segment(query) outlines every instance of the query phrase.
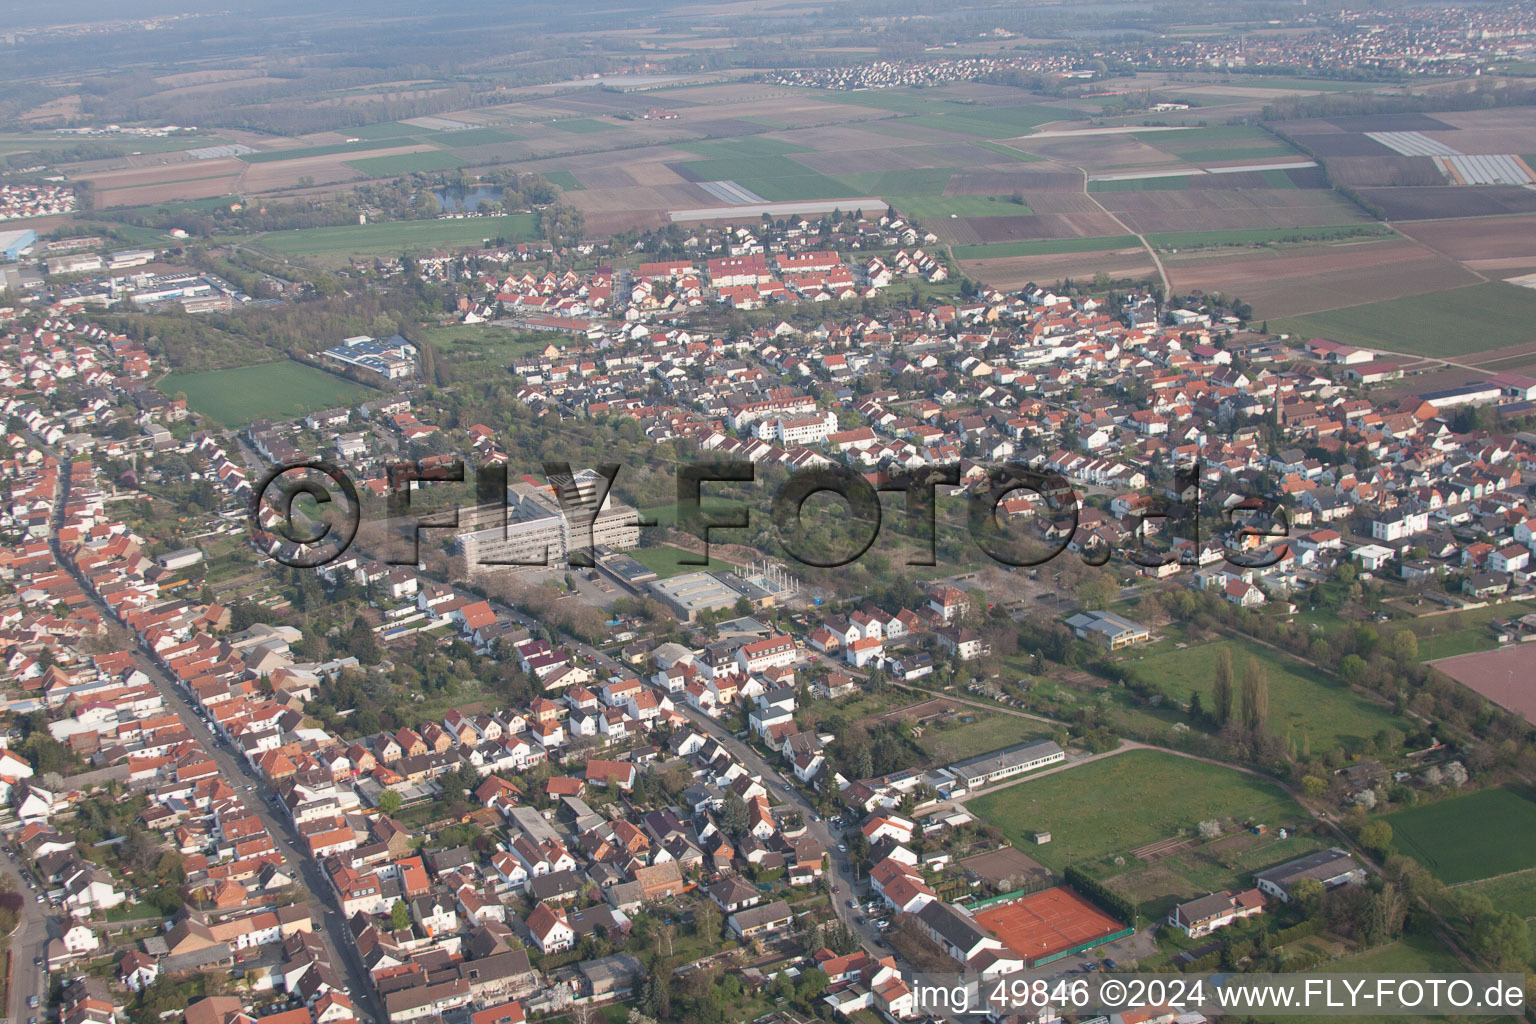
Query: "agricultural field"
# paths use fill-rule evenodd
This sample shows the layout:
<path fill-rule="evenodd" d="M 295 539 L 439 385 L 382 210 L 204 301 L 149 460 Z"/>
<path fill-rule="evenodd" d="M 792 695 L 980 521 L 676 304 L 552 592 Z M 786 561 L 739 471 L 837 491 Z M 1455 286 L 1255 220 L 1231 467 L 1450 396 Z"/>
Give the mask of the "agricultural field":
<path fill-rule="evenodd" d="M 1244 824 L 1255 821 L 1272 825 L 1303 820 L 1307 813 L 1273 782 L 1239 771 L 1158 751 L 1130 750 L 1032 780 L 1028 778 L 1001 790 L 965 801 L 967 809 L 1002 830 L 1017 847 L 1058 872 L 1069 862 L 1103 871 L 1109 859 L 1145 845 L 1189 833 L 1204 820 L 1235 819 Z M 1051 831 L 1054 841 L 1040 847 L 1027 838 L 1037 830 Z"/>
<path fill-rule="evenodd" d="M 1086 238 L 1046 239 L 963 246 L 955 246 L 951 252 L 956 260 L 980 260 L 1075 253 L 1107 251 L 1141 246 L 1139 241 L 1133 234 Z"/>
<path fill-rule="evenodd" d="M 1531 869 L 1536 842 L 1536 805 L 1528 793 L 1511 788 L 1483 790 L 1387 814 L 1384 819 L 1392 826 L 1395 849 L 1418 861 L 1448 885 Z"/>
<path fill-rule="evenodd" d="M 255 244 L 279 256 L 310 260 L 322 266 L 343 266 L 353 257 L 386 256 L 407 252 L 457 246 L 479 246 L 486 238 L 502 238 L 508 241 L 527 241 L 536 237 L 536 224 L 533 214 L 515 214 L 506 216 L 440 220 L 402 221 L 273 232 L 258 236 Z"/>
<path fill-rule="evenodd" d="M 259 163 L 361 152 L 378 149 L 392 148 L 407 144 L 410 140 L 404 142 L 398 137 L 381 137 L 334 144 L 258 151 L 242 154 L 237 158 L 247 163 Z"/>
<path fill-rule="evenodd" d="M 1271 329 L 1304 337 L 1324 337 L 1343 343 L 1387 351 L 1452 358 L 1530 342 L 1532 322 L 1536 322 L 1536 291 L 1500 282 L 1489 282 L 1378 302 L 1372 302 L 1299 317 L 1271 321 Z"/>
<path fill-rule="evenodd" d="M 1231 640 L 1223 640 L 1194 647 L 1176 647 L 1166 640 L 1147 653 L 1128 656 L 1124 663 L 1144 678 L 1161 686 L 1173 699 L 1183 702 L 1198 692 L 1205 708 L 1209 711 L 1219 651 L 1229 651 L 1235 675 L 1239 681 L 1249 658 L 1257 660 L 1266 672 L 1269 694 L 1269 730 L 1282 738 L 1289 736 L 1301 751 L 1308 745 L 1316 754 L 1339 746 L 1348 751 L 1358 750 L 1379 731 L 1388 727 L 1410 732 L 1408 724 L 1389 710 L 1351 692 L 1346 685 L 1299 660 L 1255 645 L 1246 647 Z"/>
<path fill-rule="evenodd" d="M 1392 234 L 1391 230 L 1383 225 L 1367 223 L 1295 228 L 1275 228 L 1166 232 L 1148 235 L 1148 242 L 1161 249 L 1224 247 L 1240 247 L 1260 245 L 1293 244 L 1386 237 Z"/>
<path fill-rule="evenodd" d="M 1256 318 L 1269 319 L 1274 330 L 1274 318 L 1298 316 L 1370 301 L 1401 298 L 1478 282 L 1476 276 L 1452 260 L 1410 240 L 1389 235 L 1309 244 L 1272 245 L 1236 250 L 1225 248 L 1188 249 L 1164 256 L 1165 267 L 1176 289 L 1214 291 L 1239 296 L 1253 306 Z"/>
<path fill-rule="evenodd" d="M 230 427 L 242 427 L 258 419 L 284 420 L 297 418 L 318 409 L 355 404 L 378 396 L 380 392 L 295 361 L 283 361 L 189 374 L 174 373 L 160 385 L 167 394 L 185 393 L 190 409 Z"/>
<path fill-rule="evenodd" d="M 557 120 L 550 123 L 550 127 L 563 131 L 580 134 L 586 134 L 616 130 L 619 126 L 587 118 Z"/>
<path fill-rule="evenodd" d="M 463 166 L 465 161 L 449 153 L 441 151 L 406 153 L 346 161 L 348 166 L 375 177 L 390 177 L 414 173 L 448 170 Z"/>

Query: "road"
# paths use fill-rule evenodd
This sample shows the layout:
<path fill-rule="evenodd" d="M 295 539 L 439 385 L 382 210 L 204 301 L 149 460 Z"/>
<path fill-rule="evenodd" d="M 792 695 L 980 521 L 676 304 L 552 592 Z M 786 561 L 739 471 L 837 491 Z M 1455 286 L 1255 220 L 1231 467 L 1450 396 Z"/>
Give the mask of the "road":
<path fill-rule="evenodd" d="M 36 897 L 43 890 L 30 888 L 29 875 L 24 875 L 15 858 L 0 858 L 0 870 L 14 880 L 14 887 L 23 900 L 20 922 L 9 940 L 13 961 L 7 1013 L 11 1022 L 24 1022 L 44 1011 L 41 1004 L 36 1010 L 28 1006 L 29 997 L 36 996 L 42 1005 L 47 997 L 44 968 L 35 965 L 34 960 L 43 956 L 54 927 L 52 917 L 45 910 L 46 905 L 36 902 Z"/>
<path fill-rule="evenodd" d="M 802 814 L 808 831 L 827 851 L 834 885 L 841 890 L 831 896 L 833 908 L 839 920 L 857 936 L 867 951 L 877 956 L 892 955 L 877 944 L 882 941 L 880 931 L 867 921 L 860 925 L 858 918 L 863 914 L 846 906 L 855 885 L 854 865 L 850 855 L 837 849 L 842 840 L 819 815 L 807 797 L 788 781 L 753 748 L 735 737 L 727 727 L 686 705 L 678 705 L 680 711 L 689 717 L 700 730 L 717 739 L 751 772 L 761 777 L 774 795 Z"/>
<path fill-rule="evenodd" d="M 308 893 L 310 913 L 334 967 L 344 975 L 346 987 L 356 1009 L 367 1015 L 361 1024 L 388 1020 L 347 931 L 337 898 L 317 862 L 308 855 L 297 830 L 288 817 L 272 810 L 276 792 L 228 743 L 208 729 L 187 693 L 175 684 L 159 664 L 135 648 L 134 659 L 163 696 L 167 708 L 179 717 L 194 740 L 213 759 L 225 781 L 246 797 L 246 805 L 258 816 L 291 871 L 295 871 Z M 108 621 L 116 621 L 110 608 L 99 600 L 64 558 L 57 541 L 57 530 L 67 498 L 68 472 L 62 473 L 50 542 L 59 565 L 68 569 Z"/>

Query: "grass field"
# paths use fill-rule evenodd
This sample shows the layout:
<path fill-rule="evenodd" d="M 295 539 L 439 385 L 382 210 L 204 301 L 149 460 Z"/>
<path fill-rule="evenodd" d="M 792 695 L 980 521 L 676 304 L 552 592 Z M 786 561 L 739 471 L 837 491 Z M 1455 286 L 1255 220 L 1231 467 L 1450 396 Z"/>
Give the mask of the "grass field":
<path fill-rule="evenodd" d="M 173 374 L 160 385 L 166 393 L 185 392 L 190 408 L 229 427 L 240 427 L 258 419 L 284 420 L 297 418 L 314 410 L 357 403 L 379 396 L 379 392 L 325 372 L 296 362 L 284 361 L 189 374 Z"/>
<path fill-rule="evenodd" d="M 1536 840 L 1536 804 L 1512 788 L 1484 790 L 1426 805 L 1393 812 L 1384 818 L 1393 828 L 1394 844 L 1399 851 L 1419 861 L 1445 883 L 1453 884 L 1532 868 Z"/>
<path fill-rule="evenodd" d="M 414 173 L 446 170 L 464 166 L 464 161 L 448 152 L 438 151 L 433 152 L 409 153 L 347 161 L 347 166 L 376 177 L 388 177 Z"/>
<path fill-rule="evenodd" d="M 1157 751 L 1133 750 L 1012 786 L 966 802 L 966 808 L 1002 830 L 1021 850 L 1058 871 L 1070 862 L 1081 866 L 1190 831 L 1203 820 L 1232 818 L 1271 824 L 1305 818 L 1305 811 L 1274 783 L 1242 772 Z M 1054 841 L 1040 847 L 1026 838 L 1036 830 L 1051 831 Z"/>
<path fill-rule="evenodd" d="M 675 547 L 665 545 L 657 547 L 635 549 L 625 553 L 656 573 L 663 579 L 682 574 L 701 571 L 710 572 L 729 571 L 736 568 L 733 564 L 711 557 L 708 565 L 692 565 L 683 563 L 679 560 L 684 556 L 699 557 L 694 554 Z"/>
<path fill-rule="evenodd" d="M 1084 238 L 1049 239 L 960 246 L 953 247 L 952 254 L 956 260 L 967 260 L 1065 254 L 1139 247 L 1140 243 L 1134 235 L 1121 235 Z"/>
<path fill-rule="evenodd" d="M 487 238 L 501 238 L 511 241 L 526 241 L 536 237 L 536 218 L 531 214 L 514 214 L 498 217 L 389 222 L 273 232 L 258 236 L 257 245 L 280 256 L 313 260 L 330 265 L 344 265 L 354 256 L 390 256 L 414 250 L 479 245 Z"/>
<path fill-rule="evenodd" d="M 1489 282 L 1399 299 L 1368 303 L 1299 317 L 1270 320 L 1272 330 L 1306 338 L 1323 337 L 1343 343 L 1386 350 L 1432 356 L 1456 356 L 1529 342 L 1532 337 L 1531 323 L 1536 323 L 1536 291 L 1500 282 Z"/>
<path fill-rule="evenodd" d="M 1298 228 L 1264 228 L 1157 233 L 1146 236 L 1154 247 L 1169 249 L 1333 241 L 1345 239 L 1381 237 L 1392 235 L 1392 231 L 1383 225 L 1372 223 L 1351 224 Z"/>
<path fill-rule="evenodd" d="M 1269 687 L 1269 730 L 1283 738 L 1289 732 L 1299 749 L 1306 738 L 1318 754 L 1337 746 L 1353 750 L 1384 728 L 1393 727 L 1408 732 L 1407 724 L 1389 710 L 1354 694 L 1344 685 L 1304 663 L 1255 645 L 1244 646 L 1227 639 L 1195 647 L 1176 648 L 1166 641 L 1148 654 L 1128 657 L 1125 663 L 1145 678 L 1160 685 L 1171 696 L 1183 702 L 1197 691 L 1209 711 L 1218 654 L 1224 649 L 1230 652 L 1235 676 L 1240 679 L 1250 656 L 1264 667 Z"/>

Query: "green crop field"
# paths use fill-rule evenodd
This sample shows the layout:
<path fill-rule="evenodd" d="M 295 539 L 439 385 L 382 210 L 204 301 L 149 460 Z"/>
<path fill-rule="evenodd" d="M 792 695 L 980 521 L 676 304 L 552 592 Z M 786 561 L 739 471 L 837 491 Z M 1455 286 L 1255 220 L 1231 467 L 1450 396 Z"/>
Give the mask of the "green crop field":
<path fill-rule="evenodd" d="M 785 156 L 779 155 L 748 156 L 738 155 L 688 162 L 682 166 L 703 181 L 731 180 L 769 201 L 832 199 L 858 196 L 860 191 L 834 177 L 821 174 Z"/>
<path fill-rule="evenodd" d="M 1033 154 L 1027 153 L 1002 143 L 987 141 L 973 141 L 971 145 L 1004 155 L 1022 162 L 1042 162 L 1044 158 Z"/>
<path fill-rule="evenodd" d="M 905 118 L 902 123 L 922 126 L 987 139 L 1001 139 L 1025 135 L 1039 125 L 1056 121 L 1077 120 L 1082 116 L 1068 109 L 1031 105 L 1000 107 L 984 107 L 965 105 L 956 105 L 942 113 L 927 113 Z"/>
<path fill-rule="evenodd" d="M 1091 180 L 1088 184 L 1088 192 L 1093 193 L 1156 191 L 1176 191 L 1185 190 L 1190 187 L 1190 179 L 1188 175 L 1165 175 L 1165 176 Z"/>
<path fill-rule="evenodd" d="M 1371 222 L 1298 228 L 1261 228 L 1155 233 L 1147 236 L 1149 242 L 1159 248 L 1167 249 L 1303 243 L 1384 237 L 1394 234 L 1387 226 Z"/>
<path fill-rule="evenodd" d="M 1393 828 L 1393 843 L 1399 851 L 1419 861 L 1438 878 L 1450 884 L 1499 875 L 1531 868 L 1536 844 L 1536 803 L 1512 788 L 1482 790 L 1427 805 L 1393 812 L 1384 818 Z"/>
<path fill-rule="evenodd" d="M 954 172 L 954 168 L 949 167 L 904 169 L 839 175 L 839 179 L 862 193 L 883 197 L 890 195 L 923 196 L 941 196 Z"/>
<path fill-rule="evenodd" d="M 584 134 L 615 130 L 618 126 L 588 118 L 577 118 L 573 119 L 566 119 L 550 122 L 550 126 L 559 130 L 573 133 Z"/>
<path fill-rule="evenodd" d="M 582 190 L 586 187 L 581 183 L 574 173 L 568 170 L 540 172 L 543 177 L 563 190 L 568 191 Z"/>
<path fill-rule="evenodd" d="M 285 360 L 277 362 L 188 374 L 174 373 L 160 385 L 168 395 L 184 391 L 190 408 L 229 427 L 242 427 L 258 419 L 284 420 L 297 418 L 315 410 L 353 404 L 378 397 L 380 392 L 301 363 Z"/>
<path fill-rule="evenodd" d="M 495 217 L 387 222 L 372 224 L 300 229 L 262 234 L 256 241 L 259 246 L 280 256 L 308 259 L 327 265 L 345 265 L 354 256 L 389 256 L 417 250 L 480 245 L 486 238 L 501 238 L 511 241 L 526 241 L 536 237 L 536 217 L 530 213 Z"/>
<path fill-rule="evenodd" d="M 483 127 L 449 132 L 436 133 L 431 137 L 422 140 L 444 148 L 459 148 L 479 146 L 518 141 L 524 137 L 502 129 L 490 127 Z"/>
<path fill-rule="evenodd" d="M 418 135 L 428 137 L 439 134 L 434 130 L 397 122 L 382 122 L 375 124 L 347 130 L 347 134 L 363 139 L 400 139 Z"/>
<path fill-rule="evenodd" d="M 1192 832 L 1200 821 L 1233 818 L 1240 823 L 1263 822 L 1273 826 L 1306 818 L 1306 812 L 1273 782 L 1243 772 L 1158 751 L 1133 750 L 1031 780 L 967 801 L 966 808 L 1002 830 L 1022 850 L 1053 869 L 1109 858 L 1154 842 Z M 1052 843 L 1034 846 L 1027 837 L 1038 829 L 1052 832 Z"/>
<path fill-rule="evenodd" d="M 1536 317 L 1536 291 L 1495 281 L 1398 299 L 1363 304 L 1297 317 L 1270 320 L 1272 330 L 1306 338 L 1323 337 L 1342 343 L 1427 356 L 1456 356 L 1530 342 Z"/>
<path fill-rule="evenodd" d="M 1032 211 L 1027 205 L 1013 203 L 1008 196 L 981 196 L 975 195 L 953 196 L 915 196 L 881 195 L 885 200 L 901 214 L 923 221 L 951 217 L 1001 217 L 1029 215 Z"/>
<path fill-rule="evenodd" d="M 685 149 L 707 159 L 728 159 L 779 156 L 810 151 L 807 147 L 764 136 L 746 136 L 735 139 L 678 143 L 676 148 Z"/>
<path fill-rule="evenodd" d="M 953 247 L 952 254 L 956 260 L 971 260 L 1090 252 L 1139 247 L 1141 243 L 1132 235 L 1082 238 L 1049 239 L 960 246 Z"/>
<path fill-rule="evenodd" d="M 414 173 L 447 170 L 463 166 L 464 161 L 447 152 L 437 151 L 393 155 L 347 161 L 347 166 L 375 177 L 389 177 Z"/>
<path fill-rule="evenodd" d="M 1265 669 L 1268 685 L 1270 731 L 1282 737 L 1289 733 L 1300 749 L 1306 739 L 1316 754 L 1340 746 L 1348 750 L 1357 749 L 1384 727 L 1410 732 L 1407 723 L 1387 709 L 1351 692 L 1347 686 L 1300 661 L 1267 649 L 1224 640 L 1195 647 L 1176 648 L 1166 641 L 1151 652 L 1127 657 L 1126 665 L 1182 703 L 1198 691 L 1205 709 L 1210 710 L 1217 657 L 1221 650 L 1230 651 L 1234 674 L 1239 680 L 1250 657 Z"/>
<path fill-rule="evenodd" d="M 408 145 L 415 141 L 407 137 L 386 137 L 382 138 L 362 138 L 355 142 L 339 143 L 328 145 L 263 151 L 241 154 L 238 158 L 247 163 L 263 163 L 365 151 Z"/>

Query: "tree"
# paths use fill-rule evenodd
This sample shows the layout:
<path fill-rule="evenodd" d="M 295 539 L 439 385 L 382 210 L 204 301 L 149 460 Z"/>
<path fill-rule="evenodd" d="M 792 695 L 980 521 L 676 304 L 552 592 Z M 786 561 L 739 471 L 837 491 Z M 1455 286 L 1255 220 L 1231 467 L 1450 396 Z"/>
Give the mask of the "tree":
<path fill-rule="evenodd" d="M 403 931 L 409 928 L 411 924 L 411 917 L 409 909 L 403 901 L 396 901 L 391 908 L 390 916 L 392 929 L 396 931 Z"/>
<path fill-rule="evenodd" d="M 1212 707 L 1212 716 L 1217 727 L 1223 726 L 1231 720 L 1233 709 L 1233 674 L 1230 647 L 1222 647 L 1218 654 L 1213 684 Z"/>
<path fill-rule="evenodd" d="M 1419 646 L 1416 635 L 1410 630 L 1404 629 L 1393 634 L 1391 643 L 1394 655 L 1399 661 L 1408 662 L 1417 662 Z"/>
<path fill-rule="evenodd" d="M 1502 911 L 1480 916 L 1474 927 L 1470 943 L 1475 953 L 1501 971 L 1524 971 L 1532 953 L 1530 927 L 1517 913 Z"/>
<path fill-rule="evenodd" d="M 1290 888 L 1290 894 L 1291 902 L 1299 908 L 1305 916 L 1311 917 L 1320 907 L 1325 894 L 1324 886 L 1316 879 L 1306 878 L 1297 881 Z"/>
<path fill-rule="evenodd" d="M 1389 823 L 1381 818 L 1373 818 L 1362 827 L 1358 835 L 1358 840 L 1363 847 L 1376 855 L 1381 856 L 1390 850 L 1393 836 L 1393 832 Z"/>
<path fill-rule="evenodd" d="M 1267 676 L 1262 666 L 1254 659 L 1250 659 L 1245 667 L 1241 693 L 1243 725 L 1248 731 L 1255 734 L 1261 732 L 1267 720 L 1268 704 Z"/>
<path fill-rule="evenodd" d="M 403 803 L 403 799 L 397 791 L 387 790 L 379 797 L 378 808 L 383 815 L 393 815 L 399 811 Z"/>

